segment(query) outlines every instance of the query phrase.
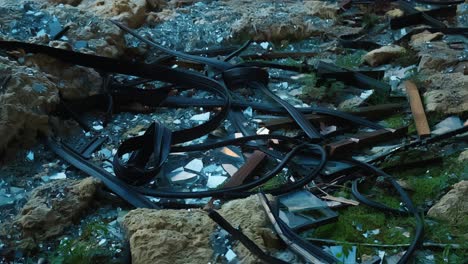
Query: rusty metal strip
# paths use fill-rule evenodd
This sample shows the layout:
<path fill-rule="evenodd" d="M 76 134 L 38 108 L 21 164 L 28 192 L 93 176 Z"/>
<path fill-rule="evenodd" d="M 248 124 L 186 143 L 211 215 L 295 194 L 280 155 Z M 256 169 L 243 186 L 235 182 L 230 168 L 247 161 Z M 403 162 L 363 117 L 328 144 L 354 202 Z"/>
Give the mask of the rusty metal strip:
<path fill-rule="evenodd" d="M 351 138 L 344 139 L 336 142 L 331 143 L 326 145 L 326 147 L 330 156 L 344 156 L 350 154 L 352 150 L 365 147 L 375 143 L 398 138 L 406 135 L 407 131 L 407 127 L 402 127 L 395 130 L 386 129 L 382 129 L 369 132 L 361 133 Z"/>
<path fill-rule="evenodd" d="M 233 187 L 241 185 L 244 181 L 247 178 L 252 175 L 252 174 L 265 159 L 267 155 L 263 152 L 258 150 L 255 150 L 252 154 L 247 160 L 245 164 L 236 172 L 227 181 L 223 186 L 224 187 Z"/>
<path fill-rule="evenodd" d="M 411 81 L 405 81 L 405 87 L 409 98 L 411 109 L 416 126 L 417 132 L 420 137 L 425 137 L 430 136 L 431 132 L 428 124 L 423 105 L 420 96 L 417 86 Z"/>

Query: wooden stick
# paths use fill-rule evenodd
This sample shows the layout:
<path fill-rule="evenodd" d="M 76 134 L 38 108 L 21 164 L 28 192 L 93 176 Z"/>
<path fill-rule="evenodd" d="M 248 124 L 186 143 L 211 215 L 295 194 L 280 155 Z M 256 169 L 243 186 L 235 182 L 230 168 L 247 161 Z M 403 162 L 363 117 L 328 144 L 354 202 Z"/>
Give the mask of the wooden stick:
<path fill-rule="evenodd" d="M 407 92 L 409 98 L 411 109 L 416 126 L 417 132 L 420 137 L 425 137 L 430 136 L 431 132 L 428 124 L 424 109 L 418 89 L 415 84 L 411 81 L 405 81 L 406 92 Z"/>

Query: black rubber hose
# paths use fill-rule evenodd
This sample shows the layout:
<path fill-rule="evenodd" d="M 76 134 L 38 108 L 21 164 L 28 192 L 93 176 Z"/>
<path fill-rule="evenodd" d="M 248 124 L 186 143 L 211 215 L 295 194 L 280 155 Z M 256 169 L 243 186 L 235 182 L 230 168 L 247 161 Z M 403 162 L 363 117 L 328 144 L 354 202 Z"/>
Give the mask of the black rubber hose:
<path fill-rule="evenodd" d="M 410 213 L 415 217 L 416 223 L 416 229 L 414 237 L 412 242 L 408 248 L 405 253 L 399 261 L 398 264 L 404 264 L 408 262 L 412 255 L 415 251 L 422 243 L 423 236 L 424 232 L 424 223 L 417 209 L 414 205 L 409 196 L 390 174 L 388 174 L 376 167 L 370 164 L 353 159 L 347 160 L 355 165 L 370 171 L 374 174 L 384 176 L 394 187 L 399 194 L 401 199 Z M 380 210 L 393 213 L 394 211 L 391 210 L 389 211 L 386 210 L 387 207 L 375 202 L 369 203 L 367 199 L 359 201 L 362 203 Z M 356 199 L 360 199 L 357 196 Z"/>
<path fill-rule="evenodd" d="M 308 176 L 288 186 L 282 186 L 266 192 L 278 194 L 290 191 L 302 187 L 314 179 L 323 168 L 326 162 L 326 152 L 321 146 L 312 144 L 302 144 L 294 148 L 287 154 L 285 156 L 275 168 L 259 179 L 253 181 L 236 187 L 224 188 L 214 190 L 197 192 L 175 192 L 163 191 L 140 187 L 135 189 L 142 193 L 142 194 L 156 197 L 173 198 L 178 198 L 182 199 L 191 198 L 217 197 L 226 198 L 236 198 L 247 197 L 257 192 L 248 191 L 265 183 L 279 173 L 285 166 L 296 154 L 305 149 L 312 151 L 318 151 L 321 157 L 320 162 L 317 167 L 312 170 Z"/>
<path fill-rule="evenodd" d="M 249 251 L 255 255 L 264 262 L 268 264 L 287 264 L 287 262 L 271 256 L 262 251 L 254 242 L 239 230 L 233 227 L 227 220 L 223 218 L 220 214 L 213 210 L 209 210 L 209 217 L 215 222 L 222 228 L 228 232 L 234 239 L 240 241 Z"/>

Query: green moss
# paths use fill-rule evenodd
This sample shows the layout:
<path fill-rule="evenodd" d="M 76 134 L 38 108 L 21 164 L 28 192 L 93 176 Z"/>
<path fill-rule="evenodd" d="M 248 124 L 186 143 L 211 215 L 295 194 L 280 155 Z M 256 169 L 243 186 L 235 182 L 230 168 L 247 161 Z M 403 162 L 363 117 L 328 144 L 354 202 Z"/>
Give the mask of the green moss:
<path fill-rule="evenodd" d="M 468 179 L 468 164 L 464 164 L 457 161 L 458 154 L 454 154 L 444 159 L 444 160 L 442 165 L 432 165 L 428 164 L 428 166 L 424 168 L 417 168 L 395 173 L 394 176 L 405 180 L 412 186 L 418 186 L 412 196 L 413 201 L 418 205 L 423 205 L 425 202 L 434 200 L 442 194 L 452 185 L 464 179 Z"/>
<path fill-rule="evenodd" d="M 302 61 L 304 61 L 304 59 L 298 60 L 296 60 L 292 58 L 286 58 L 286 60 L 285 58 L 283 62 L 282 60 L 282 64 L 290 66 L 302 67 L 303 65 Z"/>
<path fill-rule="evenodd" d="M 403 115 L 399 114 L 390 117 L 384 120 L 385 123 L 387 127 L 395 129 L 407 125 L 407 121 L 404 119 Z"/>
<path fill-rule="evenodd" d="M 351 53 L 343 55 L 338 56 L 337 55 L 335 64 L 340 67 L 352 70 L 355 69 L 361 65 L 363 61 L 363 57 L 366 53 L 366 51 L 362 50 L 358 50 L 358 51 Z"/>
<path fill-rule="evenodd" d="M 109 233 L 107 225 L 104 222 L 100 221 L 93 221 L 95 222 L 91 222 L 85 226 L 82 234 L 82 238 L 84 239 L 88 239 L 94 236 L 102 235 L 107 236 Z"/>
<path fill-rule="evenodd" d="M 341 92 L 345 88 L 344 83 L 331 79 L 323 80 L 320 84 L 316 74 L 307 74 L 299 80 L 303 83 L 302 94 L 299 98 L 307 102 L 314 100 L 332 100 L 336 98 L 337 94 Z"/>
<path fill-rule="evenodd" d="M 416 131 L 414 120 L 409 116 L 401 114 L 397 114 L 383 120 L 386 127 L 392 128 L 394 129 L 399 128 L 404 126 L 408 126 L 408 134 L 414 134 Z"/>
<path fill-rule="evenodd" d="M 56 250 L 49 255 L 48 259 L 51 264 L 75 264 L 108 263 L 112 263 L 116 262 L 112 260 L 113 254 L 107 247 L 98 245 L 99 240 L 98 238 L 110 234 L 105 223 L 101 221 L 94 221 L 96 222 L 91 222 L 84 227 L 82 233 L 79 237 L 71 239 L 66 238 L 62 239 Z"/>
<path fill-rule="evenodd" d="M 380 20 L 380 16 L 377 15 L 372 12 L 367 12 L 363 15 L 362 22 L 364 28 L 369 29 L 373 27 L 378 24 L 379 20 Z"/>
<path fill-rule="evenodd" d="M 263 190 L 270 190 L 279 187 L 287 182 L 289 173 L 287 172 L 283 170 L 283 171 L 279 173 L 271 179 L 261 186 L 258 188 L 261 188 Z"/>
<path fill-rule="evenodd" d="M 419 62 L 419 56 L 417 52 L 411 49 L 406 49 L 400 56 L 394 59 L 392 64 L 397 65 L 404 67 L 406 67 L 420 63 Z"/>
<path fill-rule="evenodd" d="M 403 235 L 403 230 L 395 227 L 400 227 L 412 233 L 413 223 L 412 218 L 404 217 L 397 217 L 385 214 L 363 205 L 360 205 L 347 208 L 339 211 L 339 218 L 337 222 L 322 226 L 316 229 L 312 234 L 313 237 L 358 243 L 369 243 L 373 244 L 376 243 L 394 244 L 398 244 L 410 242 L 410 239 Z M 359 246 L 358 249 L 359 254 L 371 254 L 375 253 L 373 247 Z M 368 231 L 378 229 L 380 233 L 376 235 L 371 235 L 367 238 L 362 235 Z"/>

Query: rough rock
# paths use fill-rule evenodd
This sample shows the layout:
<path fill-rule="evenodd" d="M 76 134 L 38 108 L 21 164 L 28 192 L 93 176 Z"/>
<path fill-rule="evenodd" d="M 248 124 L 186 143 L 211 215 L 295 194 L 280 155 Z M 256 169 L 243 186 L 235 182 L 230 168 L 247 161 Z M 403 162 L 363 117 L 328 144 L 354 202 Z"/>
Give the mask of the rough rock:
<path fill-rule="evenodd" d="M 468 91 L 467 86 L 468 80 L 468 76 L 458 72 L 456 73 L 437 73 L 431 74 L 426 77 L 425 85 L 427 90 L 424 94 L 424 99 L 426 111 L 431 112 L 437 112 L 445 114 L 451 114 L 466 113 L 468 110 Z"/>
<path fill-rule="evenodd" d="M 241 228 L 242 232 L 264 250 L 265 250 L 268 243 L 267 239 L 271 239 L 270 235 L 273 231 L 269 228 L 270 222 L 260 202 L 259 198 L 255 195 L 254 195 L 247 198 L 234 200 L 223 205 L 219 212 L 232 226 Z M 240 243 L 234 247 L 234 251 L 238 254 L 241 263 L 261 263 L 257 258 L 248 251 L 249 250 Z"/>
<path fill-rule="evenodd" d="M 207 263 L 213 260 L 213 251 L 209 240 L 216 227 L 215 223 L 209 218 L 206 212 L 199 210 L 161 210 L 137 209 L 129 212 L 124 218 L 123 225 L 130 240 L 133 263 L 181 263 Z M 240 227 L 243 232 L 247 236 L 263 249 L 268 248 L 274 244 L 270 240 L 277 236 L 268 228 L 269 222 L 257 196 L 252 196 L 245 199 L 231 201 L 223 205 L 219 212 L 233 227 Z M 242 263 L 255 263 L 260 262 L 240 243 L 233 248 Z"/>
<path fill-rule="evenodd" d="M 2 35 L 6 39 L 12 39 L 45 45 L 54 44 L 49 42 L 54 35 L 61 29 L 68 25 L 69 28 L 64 37 L 60 40 L 67 43 L 77 51 L 82 51 L 108 57 L 118 57 L 123 54 L 126 46 L 123 33 L 117 26 L 93 13 L 68 5 L 48 5 L 42 6 L 29 1 L 27 5 L 19 5 L 17 0 L 2 0 L 0 6 L 0 13 L 7 13 L 10 15 L 0 17 L 0 39 Z M 34 34 L 31 35 L 31 28 L 35 29 Z M 54 24 L 54 31 L 49 27 Z"/>
<path fill-rule="evenodd" d="M 435 204 L 428 212 L 428 216 L 437 219 L 443 220 L 448 222 L 453 225 L 461 225 L 466 226 L 468 222 L 468 181 L 461 181 L 453 186 L 453 189 L 443 196 L 440 201 Z"/>
<path fill-rule="evenodd" d="M 48 113 L 53 110 L 55 105 L 59 102 L 59 91 L 57 87 L 50 79 L 47 75 L 35 69 L 25 67 L 18 64 L 3 57 L 0 57 L 0 80 L 3 84 L 0 88 L 0 136 L 0 154 L 10 148 L 23 147 L 31 146 L 36 140 L 39 134 L 46 135 L 48 132 Z"/>
<path fill-rule="evenodd" d="M 413 47 L 417 47 L 426 43 L 429 42 L 436 40 L 440 40 L 444 35 L 444 34 L 440 32 L 432 33 L 426 30 L 422 32 L 411 36 L 410 45 Z"/>
<path fill-rule="evenodd" d="M 90 206 L 100 183 L 96 180 L 92 178 L 87 178 L 80 181 L 74 180 L 59 180 L 46 184 L 35 189 L 32 193 L 28 201 L 22 209 L 16 223 L 21 229 L 24 238 L 32 238 L 36 241 L 41 241 L 61 234 L 65 228 L 69 226 L 81 216 Z"/>
<path fill-rule="evenodd" d="M 387 11 L 385 15 L 388 17 L 392 19 L 392 18 L 396 18 L 401 17 L 405 14 L 404 13 L 401 9 L 393 9 L 388 11 Z"/>
<path fill-rule="evenodd" d="M 212 233 L 215 229 L 215 224 L 204 211 L 198 210 L 161 210 L 137 209 L 129 212 L 124 218 L 123 223 L 129 237 L 132 256 L 132 263 L 160 263 L 164 264 L 191 263 L 207 263 L 212 260 L 213 252 L 211 248 L 209 238 Z"/>
<path fill-rule="evenodd" d="M 224 46 L 233 42 L 238 43 L 248 39 L 259 41 L 288 41 L 301 40 L 313 36 L 321 36 L 325 35 L 333 37 L 360 32 L 361 28 L 342 25 L 334 18 L 338 16 L 339 8 L 337 4 L 324 1 L 314 1 L 310 0 L 298 1 L 281 1 L 261 0 L 256 1 L 238 0 L 225 0 L 223 1 L 183 1 L 185 2 L 198 2 L 188 7 L 174 8 L 172 0 L 161 12 L 148 12 L 147 23 L 151 25 L 158 23 L 158 26 L 142 27 L 137 30 L 139 34 L 149 36 L 157 36 L 157 41 L 166 46 L 174 49 L 187 51 L 212 47 Z M 138 43 L 133 43 L 129 45 L 138 45 Z"/>
<path fill-rule="evenodd" d="M 450 67 L 454 69 L 454 72 L 464 72 L 466 67 L 468 67 L 468 63 L 465 61 L 460 61 L 460 56 L 461 58 L 464 50 L 458 50 L 450 48 L 447 43 L 440 41 L 435 41 L 430 43 L 430 45 L 419 45 L 418 47 L 419 51 L 418 54 L 421 58 L 418 68 L 418 72 L 426 72 L 430 73 L 436 71 L 444 71 Z"/>
<path fill-rule="evenodd" d="M 339 8 L 336 4 L 332 4 L 320 1 L 315 1 L 307 0 L 295 3 L 288 3 L 287 5 L 279 3 L 272 4 L 271 2 L 263 5 L 258 1 L 245 1 L 241 4 L 236 0 L 226 2 L 229 8 L 239 12 L 243 15 L 233 23 L 231 31 L 234 38 L 244 38 L 248 37 L 258 41 L 269 40 L 267 41 L 296 40 L 303 39 L 315 34 L 326 31 L 322 27 L 327 23 L 321 22 L 319 18 L 332 18 L 336 17 Z M 329 30 L 334 27 L 328 27 Z"/>
<path fill-rule="evenodd" d="M 85 0 L 77 6 L 80 10 L 84 10 L 110 19 L 117 20 L 121 21 L 127 24 L 133 28 L 140 27 L 145 21 L 146 17 L 147 5 L 146 0 Z"/>
<path fill-rule="evenodd" d="M 393 59 L 398 57 L 404 53 L 405 51 L 406 50 L 402 47 L 395 45 L 388 45 L 390 46 L 385 46 L 378 49 L 373 50 L 369 52 L 363 56 L 363 60 L 370 65 L 374 67 L 377 66 L 390 62 Z"/>
<path fill-rule="evenodd" d="M 147 4 L 150 8 L 154 10 L 154 9 L 158 9 L 158 10 L 162 8 L 167 6 L 168 4 L 169 3 L 165 0 L 146 0 Z"/>
<path fill-rule="evenodd" d="M 97 93 L 101 87 L 102 79 L 100 75 L 93 69 L 68 64 L 54 58 L 41 54 L 35 54 L 33 55 L 26 55 L 24 58 L 24 65 L 38 68 L 39 70 L 48 74 L 48 78 L 52 80 L 57 86 L 63 98 L 72 100 L 86 97 Z"/>
<path fill-rule="evenodd" d="M 458 161 L 463 162 L 467 162 L 468 160 L 468 150 L 464 150 L 466 151 L 461 152 L 458 158 Z"/>

